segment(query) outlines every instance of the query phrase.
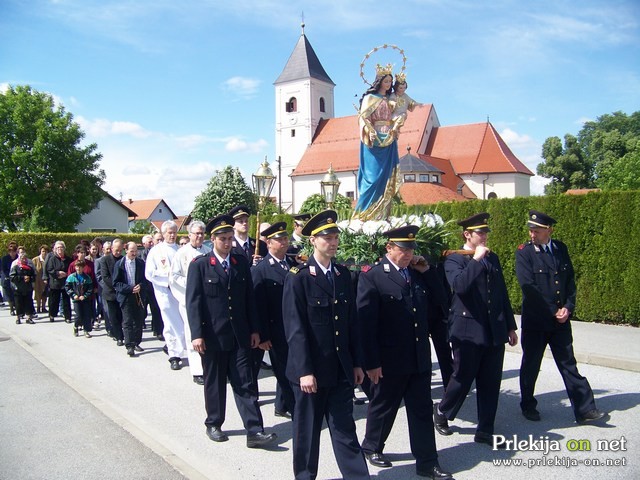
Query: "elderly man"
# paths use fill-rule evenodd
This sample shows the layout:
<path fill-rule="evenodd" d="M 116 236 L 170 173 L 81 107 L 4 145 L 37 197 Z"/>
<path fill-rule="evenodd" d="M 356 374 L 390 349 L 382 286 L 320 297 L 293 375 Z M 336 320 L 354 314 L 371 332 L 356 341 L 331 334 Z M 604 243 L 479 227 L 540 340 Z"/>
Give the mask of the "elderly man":
<path fill-rule="evenodd" d="M 366 333 L 364 347 L 366 371 L 372 383 L 370 404 L 367 415 L 366 433 L 362 446 L 369 464 L 378 467 L 392 467 L 391 463 L 382 452 L 392 427 L 401 402 L 405 403 L 407 413 L 411 451 L 416 459 L 416 469 L 419 476 L 442 479 L 452 479 L 451 474 L 442 470 L 438 463 L 432 414 L 431 385 L 431 365 L 428 323 L 428 304 L 432 299 L 425 274 L 429 267 L 423 257 L 415 255 L 417 226 L 411 225 L 387 231 L 386 256 L 370 270 L 359 275 L 357 302 L 359 321 Z"/>
<path fill-rule="evenodd" d="M 434 405 L 434 420 L 436 431 L 443 435 L 453 434 L 447 421 L 455 419 L 475 379 L 477 392 L 478 424 L 474 438 L 475 442 L 493 446 L 494 423 L 496 416 L 502 376 L 505 342 L 513 346 L 517 344 L 516 325 L 498 256 L 486 246 L 489 229 L 488 223 L 489 213 L 480 213 L 458 222 L 463 229 L 464 247 L 468 254 L 455 253 L 447 257 L 445 264 L 445 273 L 453 294 L 450 310 L 450 332 L 454 361 L 454 369 L 441 402 Z M 499 448 L 504 448 L 504 444 L 500 444 Z"/>
<path fill-rule="evenodd" d="M 8 302 L 10 309 L 10 315 L 15 315 L 14 293 L 12 287 L 11 287 L 10 272 L 12 264 L 18 258 L 17 253 L 18 244 L 14 241 L 10 241 L 7 247 L 7 254 L 0 259 L 0 275 L 4 297 L 4 299 Z"/>
<path fill-rule="evenodd" d="M 127 353 L 130 357 L 134 357 L 136 352 L 144 351 L 140 344 L 142 340 L 143 327 L 146 311 L 144 299 L 147 291 L 147 283 L 144 273 L 145 264 L 138 256 L 138 250 L 136 242 L 128 242 L 126 246 L 126 255 L 115 263 L 113 277 L 113 283 L 116 293 L 118 302 L 122 310 L 124 341 Z"/>
<path fill-rule="evenodd" d="M 193 221 L 189 226 L 189 243 L 179 249 L 174 256 L 171 267 L 170 284 L 171 292 L 179 304 L 179 311 L 184 324 L 185 339 L 190 370 L 195 384 L 204 385 L 203 375 L 202 361 L 198 352 L 193 349 L 191 334 L 186 307 L 186 291 L 188 268 L 193 259 L 199 256 L 210 252 L 210 248 L 203 245 L 205 229 L 205 224 L 200 221 Z"/>
<path fill-rule="evenodd" d="M 607 416 L 596 408 L 593 392 L 587 379 L 579 374 L 573 349 L 570 317 L 575 310 L 576 296 L 576 288 L 574 271 L 567 247 L 564 243 L 551 238 L 556 220 L 544 213 L 532 209 L 529 213 L 528 225 L 530 241 L 518 247 L 516 254 L 516 275 L 521 286 L 523 295 L 522 306 L 522 335 L 521 344 L 523 352 L 520 374 L 521 407 L 524 417 L 532 421 L 540 421 L 540 415 L 536 407 L 538 402 L 534 397 L 535 385 L 546 346 L 549 345 L 556 364 L 562 376 L 577 422 L 582 423 L 592 422 Z"/>
<path fill-rule="evenodd" d="M 330 432 L 335 457 L 343 477 L 350 479 L 370 479 L 367 465 L 356 434 L 352 401 L 354 385 L 362 383 L 363 377 L 361 347 L 363 342 L 358 336 L 353 288 L 349 271 L 344 267 L 333 263 L 339 241 L 336 211 L 327 210 L 317 214 L 306 223 L 302 233 L 310 238 L 315 251 L 306 264 L 290 269 L 290 273 L 285 280 L 283 296 L 283 316 L 285 332 L 289 348 L 286 372 L 294 393 L 295 403 L 293 418 L 293 471 L 296 479 L 314 479 L 318 474 L 320 438 L 323 420 L 326 419 Z"/>
<path fill-rule="evenodd" d="M 290 418 L 293 411 L 294 397 L 290 384 L 286 377 L 286 365 L 288 350 L 284 329 L 282 310 L 283 284 L 288 272 L 294 264 L 289 262 L 286 255 L 289 244 L 289 238 L 285 222 L 279 222 L 261 231 L 261 235 L 265 237 L 268 251 L 263 261 L 251 269 L 254 289 L 254 296 L 260 320 L 261 329 L 260 333 L 261 341 L 260 348 L 269 352 L 272 367 L 277 380 L 276 398 L 274 404 L 276 416 Z"/>
<path fill-rule="evenodd" d="M 168 220 L 161 225 L 163 241 L 154 246 L 148 254 L 145 266 L 145 277 L 151 282 L 164 322 L 164 329 L 163 333 L 168 351 L 170 367 L 173 371 L 182 369 L 181 356 L 186 348 L 185 341 L 184 324 L 180 315 L 178 301 L 170 292 L 169 281 L 171 270 L 171 263 L 178 249 L 176 242 L 177 232 L 177 226 L 175 222 Z"/>
<path fill-rule="evenodd" d="M 232 387 L 235 400 L 247 434 L 246 444 L 248 448 L 262 447 L 276 440 L 276 433 L 265 433 L 257 395 L 256 380 L 252 371 L 251 350 L 257 348 L 260 342 L 249 263 L 243 255 L 231 253 L 233 236 L 233 218 L 227 215 L 221 215 L 210 221 L 206 229 L 211 235 L 213 250 L 208 254 L 197 257 L 189 264 L 186 291 L 186 306 L 192 337 L 193 348 L 202 356 L 206 418 L 206 434 L 212 441 L 223 442 L 228 440 L 228 436 L 222 429 L 226 411 L 226 385 L 228 380 Z"/>

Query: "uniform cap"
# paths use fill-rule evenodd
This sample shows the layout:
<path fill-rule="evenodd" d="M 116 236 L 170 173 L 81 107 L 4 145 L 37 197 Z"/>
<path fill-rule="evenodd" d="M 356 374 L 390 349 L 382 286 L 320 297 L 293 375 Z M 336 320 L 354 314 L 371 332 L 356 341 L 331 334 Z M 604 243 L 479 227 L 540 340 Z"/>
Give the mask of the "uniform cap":
<path fill-rule="evenodd" d="M 265 237 L 267 239 L 278 238 L 289 235 L 286 229 L 287 225 L 286 222 L 278 222 L 265 229 L 260 232 L 260 235 Z"/>
<path fill-rule="evenodd" d="M 461 220 L 456 223 L 464 229 L 462 230 L 472 231 L 487 232 L 491 231 L 488 225 L 488 220 L 491 214 L 484 212 L 474 215 L 462 220 Z"/>
<path fill-rule="evenodd" d="M 302 230 L 302 234 L 306 236 L 310 236 L 325 235 L 333 233 L 339 233 L 339 229 L 336 223 L 337 219 L 337 213 L 332 210 L 325 210 L 312 217 L 307 221 Z"/>
<path fill-rule="evenodd" d="M 243 216 L 250 216 L 251 212 L 248 206 L 246 205 L 239 205 L 231 209 L 228 213 L 228 215 L 232 217 L 234 220 Z"/>
<path fill-rule="evenodd" d="M 549 228 L 555 224 L 556 220 L 544 213 L 534 210 L 529 210 L 529 218 L 527 224 L 529 228 Z"/>
<path fill-rule="evenodd" d="M 408 248 L 415 249 L 417 246 L 416 241 L 416 237 L 419 227 L 414 225 L 408 225 L 406 226 L 390 230 L 384 233 L 384 236 L 388 238 L 388 241 L 393 243 L 400 247 L 404 248 Z"/>
<path fill-rule="evenodd" d="M 215 234 L 225 233 L 233 231 L 234 222 L 234 218 L 232 216 L 223 214 L 216 217 L 209 221 L 206 226 L 206 230 L 205 230 L 208 235 Z"/>

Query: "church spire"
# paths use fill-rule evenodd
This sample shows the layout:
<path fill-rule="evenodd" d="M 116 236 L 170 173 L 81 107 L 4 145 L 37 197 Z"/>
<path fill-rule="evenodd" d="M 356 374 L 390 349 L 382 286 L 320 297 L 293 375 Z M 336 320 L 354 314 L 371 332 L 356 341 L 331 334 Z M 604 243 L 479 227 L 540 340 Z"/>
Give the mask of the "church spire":
<path fill-rule="evenodd" d="M 335 85 L 324 69 L 304 32 L 305 26 L 304 15 L 301 24 L 301 35 L 288 61 L 279 77 L 276 79 L 275 84 L 309 78 L 313 78 L 330 84 Z"/>

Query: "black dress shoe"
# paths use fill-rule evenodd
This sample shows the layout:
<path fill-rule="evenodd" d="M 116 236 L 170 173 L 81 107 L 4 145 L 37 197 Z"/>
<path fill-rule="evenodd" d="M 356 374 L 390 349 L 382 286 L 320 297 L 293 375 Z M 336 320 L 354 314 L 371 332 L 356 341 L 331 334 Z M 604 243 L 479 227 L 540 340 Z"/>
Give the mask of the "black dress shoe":
<path fill-rule="evenodd" d="M 441 469 L 441 467 L 437 464 L 432 467 L 428 469 L 417 469 L 416 473 L 418 476 L 427 477 L 432 479 L 449 480 L 453 480 L 452 474 Z"/>
<path fill-rule="evenodd" d="M 135 355 L 134 347 L 127 347 L 127 355 L 131 357 L 134 357 Z"/>
<path fill-rule="evenodd" d="M 71 323 L 71 319 L 69 318 L 65 318 L 65 323 L 69 324 Z"/>
<path fill-rule="evenodd" d="M 292 418 L 291 413 L 285 410 L 283 411 L 278 410 L 274 410 L 274 414 L 276 417 L 280 417 L 290 419 Z"/>
<path fill-rule="evenodd" d="M 124 342 L 125 341 L 118 339 L 116 343 L 117 343 L 117 346 L 124 346 Z"/>
<path fill-rule="evenodd" d="M 539 421 L 541 420 L 540 413 L 534 408 L 530 409 L 527 409 L 522 411 L 523 416 L 528 420 L 533 421 Z"/>
<path fill-rule="evenodd" d="M 198 385 L 204 385 L 204 380 L 202 375 L 194 375 L 193 378 L 193 382 L 197 384 Z"/>
<path fill-rule="evenodd" d="M 247 448 L 259 448 L 265 446 L 270 443 L 274 441 L 278 436 L 274 433 L 270 433 L 268 434 L 264 432 L 257 432 L 259 433 L 247 435 Z"/>
<path fill-rule="evenodd" d="M 144 350 L 141 346 L 137 345 L 134 348 L 135 351 L 138 352 L 143 352 Z"/>
<path fill-rule="evenodd" d="M 165 341 L 165 339 L 163 335 L 161 334 L 157 334 L 159 335 L 156 335 L 157 340 L 164 341 Z"/>
<path fill-rule="evenodd" d="M 445 415 L 438 412 L 439 403 L 434 403 L 433 409 L 434 423 L 435 430 L 440 434 L 446 436 L 452 435 L 453 431 L 449 428 L 448 420 Z"/>
<path fill-rule="evenodd" d="M 607 416 L 607 413 L 600 411 L 596 409 L 593 409 L 583 415 L 579 418 L 577 420 L 578 423 L 583 424 L 596 421 L 601 419 Z"/>
<path fill-rule="evenodd" d="M 220 427 L 212 426 L 206 428 L 206 433 L 209 438 L 213 441 L 218 442 L 225 442 L 228 440 L 228 436 L 222 431 Z"/>
<path fill-rule="evenodd" d="M 373 466 L 381 468 L 387 468 L 392 467 L 392 464 L 382 453 L 374 452 L 373 453 L 365 454 L 367 461 Z"/>
<path fill-rule="evenodd" d="M 180 358 L 176 357 L 173 357 L 169 359 L 170 363 L 170 366 L 171 370 L 180 370 L 182 367 Z"/>
<path fill-rule="evenodd" d="M 477 431 L 474 436 L 474 442 L 489 445 L 493 447 L 494 443 L 493 440 L 493 436 L 487 433 Z M 500 443 L 496 445 L 496 449 L 505 449 L 506 447 L 505 441 Z"/>
<path fill-rule="evenodd" d="M 54 322 L 55 320 L 55 318 L 50 316 L 49 319 L 50 322 Z"/>

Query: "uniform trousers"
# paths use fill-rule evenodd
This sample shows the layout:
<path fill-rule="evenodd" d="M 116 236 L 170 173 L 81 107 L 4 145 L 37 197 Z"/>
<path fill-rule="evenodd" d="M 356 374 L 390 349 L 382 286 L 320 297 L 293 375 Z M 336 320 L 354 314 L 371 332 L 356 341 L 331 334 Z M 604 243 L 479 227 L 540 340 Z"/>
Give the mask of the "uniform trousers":
<path fill-rule="evenodd" d="M 117 340 L 124 340 L 124 337 L 122 321 L 122 312 L 121 308 L 119 304 L 116 300 L 106 300 L 106 304 L 108 312 L 108 320 L 109 318 L 111 336 Z"/>
<path fill-rule="evenodd" d="M 146 312 L 140 302 L 140 298 L 134 294 L 128 294 L 122 306 L 122 326 L 125 346 L 128 348 L 141 344 L 142 339 L 144 320 Z"/>
<path fill-rule="evenodd" d="M 185 340 L 190 372 L 194 376 L 203 376 L 202 362 L 200 354 L 193 349 L 191 334 L 186 308 L 185 304 L 179 303 L 179 312 L 183 320 Z"/>
<path fill-rule="evenodd" d="M 437 463 L 437 454 L 433 421 L 433 404 L 431 398 L 431 370 L 423 373 L 400 375 L 392 374 L 383 371 L 384 377 L 379 380 L 378 384 L 371 384 L 371 391 L 372 395 L 368 408 L 365 437 L 362 444 L 362 448 L 365 453 L 382 453 L 387 439 L 390 433 L 402 400 L 404 399 L 407 415 L 411 452 L 417 461 L 416 466 L 418 470 L 428 470 Z"/>
<path fill-rule="evenodd" d="M 563 328 L 550 332 L 523 329 L 521 335 L 521 345 L 523 353 L 520 372 L 521 408 L 524 410 L 535 409 L 537 401 L 534 397 L 535 384 L 538 376 L 543 355 L 547 345 L 549 345 L 555 362 L 564 382 L 576 419 L 580 419 L 586 413 L 596 408 L 593 392 L 587 379 L 578 372 L 576 359 L 574 354 L 572 332 L 570 328 Z"/>
<path fill-rule="evenodd" d="M 65 320 L 71 320 L 71 310 L 70 299 L 68 295 L 64 289 L 50 289 L 49 302 L 48 306 L 49 312 L 49 317 L 53 318 L 58 315 L 59 309 L 60 304 L 62 303 L 62 310 Z"/>
<path fill-rule="evenodd" d="M 208 415 L 204 425 L 221 427 L 225 420 L 226 412 L 226 391 L 227 377 L 231 386 L 238 411 L 248 434 L 255 434 L 263 431 L 263 421 L 258 402 L 251 365 L 251 353 L 250 349 L 236 347 L 230 351 L 217 351 L 212 348 L 206 348 L 202 356 L 202 362 L 204 381 L 205 408 Z"/>
<path fill-rule="evenodd" d="M 464 342 L 452 341 L 454 361 L 453 366 L 454 370 L 446 389 L 445 394 L 439 406 L 440 411 L 451 421 L 455 418 L 465 399 L 474 380 L 476 384 L 476 390 L 478 421 L 477 431 L 490 435 L 494 434 L 494 425 L 497 409 L 502 373 L 504 354 L 505 349 L 504 345 L 496 346 L 483 346 Z"/>
<path fill-rule="evenodd" d="M 443 382 L 443 386 L 445 390 L 453 372 L 453 362 L 452 353 L 448 338 L 447 323 L 446 323 L 440 319 L 436 319 L 429 322 L 429 332 L 436 354 Z"/>
<path fill-rule="evenodd" d="M 164 325 L 163 333 L 168 351 L 169 358 L 181 358 L 186 348 L 185 341 L 184 322 L 180 314 L 178 302 L 170 291 L 169 287 L 153 285 L 154 291 L 157 302 L 160 309 Z"/>
<path fill-rule="evenodd" d="M 151 314 L 151 324 L 153 335 L 156 336 L 162 334 L 164 329 L 164 325 L 161 313 L 155 295 L 154 290 L 151 288 L 147 296 L 147 301 Z"/>
<path fill-rule="evenodd" d="M 277 380 L 276 395 L 274 404 L 275 410 L 281 412 L 286 411 L 290 413 L 294 413 L 294 406 L 295 402 L 292 387 L 286 376 L 286 362 L 289 350 L 285 347 L 279 348 L 273 345 L 269 351 L 269 355 L 274 374 Z"/>
<path fill-rule="evenodd" d="M 292 384 L 295 400 L 293 419 L 293 466 L 295 478 L 299 480 L 310 480 L 316 478 L 318 471 L 320 436 L 323 422 L 325 418 L 329 429 L 335 457 L 343 478 L 351 480 L 370 478 L 364 455 L 357 438 L 356 427 L 353 417 L 353 386 L 343 377 L 335 387 L 318 387 L 317 392 L 312 394 L 302 392 L 300 385 Z"/>

